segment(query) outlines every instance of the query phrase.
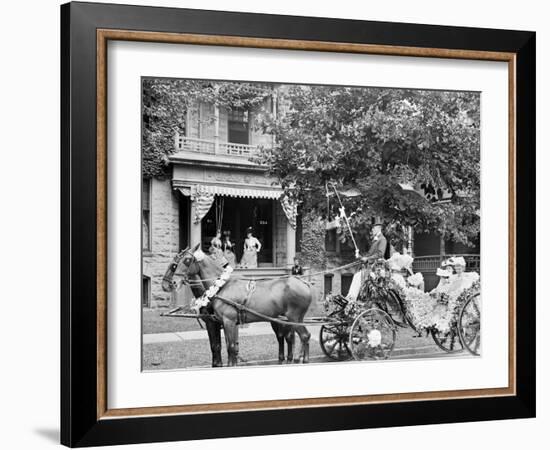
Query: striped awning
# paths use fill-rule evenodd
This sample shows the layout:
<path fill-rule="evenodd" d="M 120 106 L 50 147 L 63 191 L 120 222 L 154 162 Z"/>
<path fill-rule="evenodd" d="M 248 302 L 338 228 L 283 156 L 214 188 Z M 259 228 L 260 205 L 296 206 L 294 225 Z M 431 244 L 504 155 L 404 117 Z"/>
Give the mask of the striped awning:
<path fill-rule="evenodd" d="M 273 199 L 277 200 L 281 197 L 282 189 L 245 188 L 214 185 L 200 185 L 200 190 L 201 194 L 207 194 L 231 197 L 248 198 L 256 198 Z M 192 196 L 194 190 L 184 187 L 178 188 L 183 195 L 188 196 Z"/>

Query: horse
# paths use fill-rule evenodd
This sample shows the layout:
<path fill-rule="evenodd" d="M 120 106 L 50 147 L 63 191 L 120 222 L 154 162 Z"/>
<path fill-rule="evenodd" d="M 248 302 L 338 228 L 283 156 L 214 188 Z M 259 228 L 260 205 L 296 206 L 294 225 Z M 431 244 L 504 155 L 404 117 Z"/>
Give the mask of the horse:
<path fill-rule="evenodd" d="M 205 323 L 212 355 L 212 367 L 219 367 L 223 366 L 221 351 L 221 323 L 210 316 L 210 311 L 204 310 L 205 315 L 201 318 Z M 169 265 L 162 280 L 161 287 L 166 292 L 171 292 L 178 287 L 178 283 L 173 280 L 182 259 L 185 253 L 188 249 L 188 247 L 177 254 Z M 197 276 L 190 276 L 187 284 L 191 289 L 195 297 L 200 297 L 205 291 Z"/>
<path fill-rule="evenodd" d="M 209 304 L 215 317 L 223 325 L 228 355 L 228 366 L 237 366 L 239 349 L 238 336 L 238 324 L 265 321 L 270 321 L 279 341 L 279 361 L 281 361 L 281 344 L 283 348 L 284 359 L 284 344 L 282 340 L 283 336 L 289 345 L 289 363 L 293 358 L 293 349 L 294 333 L 298 333 L 301 343 L 300 355 L 293 362 L 309 363 L 309 344 L 310 334 L 304 325 L 287 325 L 271 322 L 269 318 L 276 319 L 280 316 L 285 316 L 290 322 L 297 323 L 302 322 L 312 300 L 312 294 L 309 284 L 296 277 L 286 277 L 274 279 L 262 279 L 254 280 L 242 278 L 230 278 L 211 299 Z M 200 243 L 191 250 L 187 249 L 182 252 L 181 262 L 183 282 L 189 283 L 198 275 L 204 288 L 208 289 L 213 286 L 223 272 L 223 268 L 199 249 Z M 239 310 L 238 305 L 245 306 L 248 310 Z M 254 314 L 258 312 L 261 316 Z"/>
<path fill-rule="evenodd" d="M 222 367 L 221 346 L 221 322 L 214 317 L 212 304 L 205 308 L 201 308 L 201 312 L 205 315 L 201 318 L 205 323 L 212 355 L 212 367 Z M 271 322 L 272 328 L 277 338 L 279 351 L 278 354 L 278 361 L 281 365 L 285 360 L 284 344 L 286 340 L 288 350 L 287 355 L 287 363 L 293 362 L 293 354 L 295 333 L 293 328 L 279 323 Z M 174 276 L 178 276 L 178 268 L 184 255 L 189 250 L 189 246 L 178 253 L 168 267 L 162 280 L 162 289 L 166 292 L 171 292 L 178 287 L 178 283 L 173 280 Z M 191 289 L 195 297 L 198 298 L 206 291 L 200 281 L 198 274 L 192 275 L 187 273 L 187 283 Z"/>

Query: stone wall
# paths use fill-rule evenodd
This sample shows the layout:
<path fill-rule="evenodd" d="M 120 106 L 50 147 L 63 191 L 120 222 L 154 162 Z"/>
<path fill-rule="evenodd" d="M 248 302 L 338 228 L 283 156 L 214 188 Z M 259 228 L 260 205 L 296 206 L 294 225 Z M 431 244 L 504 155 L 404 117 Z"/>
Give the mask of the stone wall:
<path fill-rule="evenodd" d="M 171 181 L 167 179 L 162 180 L 153 178 L 151 184 L 151 250 L 143 252 L 143 275 L 150 278 L 151 293 L 150 306 L 154 307 L 170 305 L 171 294 L 163 291 L 161 287 L 161 282 L 168 265 L 179 250 L 179 216 L 178 193 L 172 190 Z"/>

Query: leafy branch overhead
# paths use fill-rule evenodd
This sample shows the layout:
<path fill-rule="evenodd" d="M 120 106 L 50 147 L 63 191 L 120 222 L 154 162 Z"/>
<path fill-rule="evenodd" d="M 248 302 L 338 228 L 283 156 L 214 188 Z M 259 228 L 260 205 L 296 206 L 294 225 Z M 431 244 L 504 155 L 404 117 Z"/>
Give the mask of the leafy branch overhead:
<path fill-rule="evenodd" d="M 279 180 L 289 194 L 304 200 L 321 214 L 327 216 L 335 216 L 335 202 L 327 210 L 326 185 L 334 184 L 341 188 L 355 187 L 362 195 L 346 201 L 348 212 L 353 212 L 352 225 L 359 235 L 365 234 L 372 217 L 380 217 L 398 231 L 410 225 L 417 231 L 439 232 L 456 241 L 470 244 L 479 234 L 479 179 L 480 117 L 478 93 L 318 86 L 294 86 L 286 89 L 287 112 L 276 117 L 266 115 L 262 123 L 263 131 L 275 135 L 276 145 L 272 148 L 262 148 L 260 159 Z M 435 197 L 446 198 L 445 202 L 430 202 L 418 190 L 435 192 Z M 403 190 L 403 185 L 416 188 Z"/>
<path fill-rule="evenodd" d="M 345 200 L 347 212 L 352 213 L 351 224 L 358 237 L 366 236 L 372 219 L 379 216 L 396 238 L 403 238 L 404 231 L 410 225 L 418 232 L 437 232 L 454 241 L 470 244 L 479 236 L 480 136 L 480 93 L 379 88 L 285 85 L 194 80 L 143 79 L 143 177 L 166 176 L 169 155 L 175 151 L 174 139 L 177 133 L 183 133 L 188 109 L 196 103 L 214 104 L 227 109 L 266 106 L 266 98 L 277 92 L 276 116 L 266 107 L 256 116 L 254 126 L 274 137 L 275 146 L 261 148 L 257 162 L 267 165 L 269 174 L 277 178 L 287 194 L 307 203 L 307 207 L 321 217 L 332 218 L 338 213 L 336 201 L 327 202 L 326 187 L 334 185 L 340 189 L 355 188 L 361 195 Z M 426 200 L 426 192 L 437 201 Z"/>
<path fill-rule="evenodd" d="M 142 84 L 142 117 L 143 121 L 142 136 L 142 173 L 143 177 L 164 176 L 168 168 L 168 155 L 174 153 L 175 149 L 174 142 L 176 133 L 183 133 L 188 109 L 193 103 L 200 102 L 212 104 L 227 108 L 249 108 L 262 103 L 270 92 L 257 84 L 228 82 L 215 82 L 206 80 L 156 79 L 144 78 Z"/>

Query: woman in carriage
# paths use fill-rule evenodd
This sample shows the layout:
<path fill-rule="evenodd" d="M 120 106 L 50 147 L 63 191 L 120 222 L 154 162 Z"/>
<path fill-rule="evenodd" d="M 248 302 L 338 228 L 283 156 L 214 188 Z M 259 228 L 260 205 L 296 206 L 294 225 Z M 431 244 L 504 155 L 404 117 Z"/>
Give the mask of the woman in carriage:
<path fill-rule="evenodd" d="M 453 267 L 455 273 L 449 277 L 449 285 L 447 289 L 447 293 L 449 296 L 458 297 L 462 292 L 471 287 L 474 283 L 478 281 L 480 277 L 478 273 L 474 271 L 470 272 L 466 272 L 466 262 L 464 257 L 451 257 L 449 260 L 449 265 Z"/>

